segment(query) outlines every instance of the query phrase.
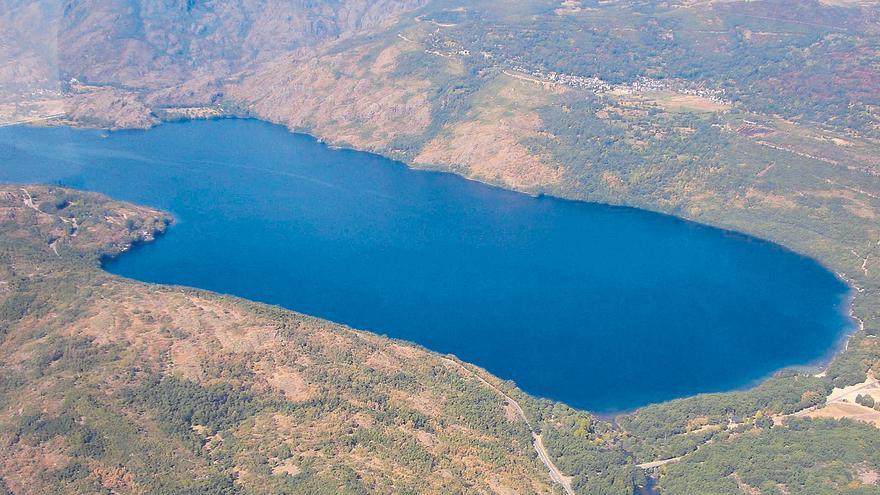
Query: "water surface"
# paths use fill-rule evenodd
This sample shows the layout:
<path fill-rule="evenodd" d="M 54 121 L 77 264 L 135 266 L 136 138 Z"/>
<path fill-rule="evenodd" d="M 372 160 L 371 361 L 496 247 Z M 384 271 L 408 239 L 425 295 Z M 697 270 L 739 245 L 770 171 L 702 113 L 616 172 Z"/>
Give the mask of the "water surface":
<path fill-rule="evenodd" d="M 817 263 L 766 242 L 640 210 L 528 196 L 490 187 L 447 174 L 412 171 L 398 163 L 367 153 L 330 149 L 311 138 L 253 120 L 224 120 L 163 125 L 151 131 L 102 133 L 97 131 L 14 127 L 0 128 L 0 181 L 60 183 L 171 211 L 178 221 L 160 241 L 140 247 L 105 266 L 110 272 L 144 281 L 188 285 L 280 305 L 301 312 L 418 343 L 477 364 L 533 393 L 596 411 L 620 410 L 681 396 L 740 387 L 785 366 L 811 363 L 827 355 L 849 325 L 843 311 L 848 288 Z"/>

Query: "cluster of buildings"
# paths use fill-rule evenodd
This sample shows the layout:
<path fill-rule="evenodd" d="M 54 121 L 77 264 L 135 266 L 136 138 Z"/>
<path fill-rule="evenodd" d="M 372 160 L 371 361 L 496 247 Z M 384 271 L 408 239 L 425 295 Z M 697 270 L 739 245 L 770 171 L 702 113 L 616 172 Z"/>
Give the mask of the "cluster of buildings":
<path fill-rule="evenodd" d="M 619 84 L 611 84 L 597 77 L 586 77 L 548 71 L 538 69 L 530 70 L 522 66 L 513 66 L 513 70 L 539 79 L 580 89 L 596 92 L 614 92 L 624 94 L 633 94 L 645 92 L 657 92 L 666 91 L 689 95 L 698 96 L 717 103 L 726 103 L 723 90 L 706 88 L 701 85 L 677 79 L 653 79 L 645 77 L 641 77 L 632 82 Z"/>
<path fill-rule="evenodd" d="M 646 77 L 640 77 L 631 82 L 617 84 L 613 84 L 594 76 L 587 77 L 538 69 L 529 69 L 514 59 L 508 61 L 512 71 L 536 78 L 542 81 L 565 85 L 575 88 L 599 93 L 606 92 L 614 92 L 620 94 L 634 94 L 650 92 L 673 92 L 679 94 L 697 96 L 713 102 L 725 104 L 730 103 L 724 97 L 724 90 L 707 88 L 700 84 L 680 79 L 654 79 Z M 443 38 L 438 27 L 429 37 L 426 44 L 434 49 L 426 49 L 427 53 L 449 58 L 460 56 L 469 56 L 472 52 L 464 48 L 459 42 Z M 480 54 L 487 59 L 494 58 L 492 53 L 481 50 Z M 500 44 L 496 48 L 502 48 Z"/>

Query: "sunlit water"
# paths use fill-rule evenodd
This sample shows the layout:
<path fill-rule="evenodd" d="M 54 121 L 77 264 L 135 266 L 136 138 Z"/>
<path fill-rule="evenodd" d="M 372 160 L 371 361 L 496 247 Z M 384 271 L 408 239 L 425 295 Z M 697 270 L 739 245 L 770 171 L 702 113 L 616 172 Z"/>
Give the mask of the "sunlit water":
<path fill-rule="evenodd" d="M 192 286 L 262 301 L 409 341 L 473 362 L 539 396 L 598 411 L 620 410 L 676 397 L 740 387 L 785 366 L 811 363 L 828 355 L 850 325 L 844 311 L 848 288 L 819 264 L 766 242 L 639 210 L 528 196 L 490 187 L 447 174 L 412 171 L 398 163 L 371 154 L 328 148 L 311 138 L 254 120 L 226 120 L 164 125 L 146 132 L 113 132 L 11 127 L 0 129 L 0 181 L 60 183 L 167 210 L 177 221 L 160 241 L 140 247 L 105 265 L 110 272 L 144 281 Z"/>

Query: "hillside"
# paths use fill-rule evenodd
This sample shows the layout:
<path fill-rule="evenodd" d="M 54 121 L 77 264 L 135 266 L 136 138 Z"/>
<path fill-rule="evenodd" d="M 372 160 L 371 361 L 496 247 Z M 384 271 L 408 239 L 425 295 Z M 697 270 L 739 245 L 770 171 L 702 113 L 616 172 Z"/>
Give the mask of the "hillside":
<path fill-rule="evenodd" d="M 245 1 L 223 6 L 195 1 L 163 8 L 120 1 L 82 2 L 65 12 L 11 4 L 1 25 L 22 30 L 44 25 L 58 34 L 59 55 L 8 53 L 22 67 L 55 67 L 54 89 L 14 73 L 0 89 L 2 119 L 15 121 L 61 115 L 59 122 L 116 128 L 149 127 L 165 120 L 244 114 L 282 124 L 338 145 L 379 152 L 418 167 L 445 170 L 513 189 L 578 199 L 638 206 L 757 235 L 819 259 L 849 279 L 870 277 L 876 287 L 880 171 L 877 159 L 880 81 L 876 77 L 877 2 L 615 2 L 483 1 L 460 4 L 450 0 L 427 2 L 390 1 L 370 7 L 360 1 L 253 5 Z M 3 46 L 37 49 L 23 33 Z M 123 60 L 109 47 L 134 45 Z M 110 24 L 101 20 L 112 15 L 127 21 Z M 219 22 L 224 16 L 249 22 Z M 233 40 L 227 50 L 218 40 Z"/>
<path fill-rule="evenodd" d="M 871 1 L 574 1 L 384 2 L 370 10 L 365 2 L 232 3 L 182 2 L 166 9 L 127 0 L 78 2 L 66 12 L 53 3 L 0 2 L 0 56 L 19 62 L 0 70 L 0 118 L 7 122 L 51 118 L 50 123 L 143 129 L 165 120 L 253 115 L 340 145 L 375 151 L 417 167 L 449 171 L 516 190 L 641 207 L 767 238 L 821 261 L 854 287 L 853 313 L 860 327 L 822 377 L 787 371 L 750 391 L 694 397 L 643 408 L 610 423 L 511 391 L 542 435 L 550 455 L 580 493 L 608 493 L 642 481 L 632 464 L 677 459 L 656 469 L 664 493 L 879 493 L 878 431 L 867 424 L 792 416 L 823 404 L 833 388 L 863 383 L 870 368 L 880 373 L 880 81 L 877 77 L 878 2 Z M 14 493 L 37 481 L 83 492 L 112 466 L 125 465 L 124 478 L 144 480 L 152 463 L 129 466 L 121 448 L 140 432 L 150 432 L 157 458 L 181 462 L 168 474 L 170 491 L 197 472 L 245 490 L 288 479 L 268 474 L 287 460 L 316 484 L 345 478 L 330 468 L 341 465 L 360 475 L 367 491 L 444 490 L 502 492 L 500 485 L 526 492 L 556 489 L 533 453 L 527 427 L 503 420 L 504 400 L 433 354 L 395 342 L 418 357 L 390 354 L 385 340 L 288 313 L 197 292 L 122 282 L 95 269 L 95 252 L 131 238 L 122 228 L 54 244 L 56 234 L 31 225 L 42 216 L 17 206 L 21 199 L 13 188 L 15 229 L 4 227 L 5 307 L 3 411 L 8 419 L 30 414 L 32 426 L 6 419 L 5 438 L 21 437 L 3 463 L 14 462 L 19 478 L 5 478 Z M 211 397 L 225 386 L 259 404 L 195 424 L 144 404 L 162 404 L 168 398 L 138 395 L 146 382 L 162 393 Z M 290 456 L 270 452 L 265 411 L 288 411 L 266 397 L 304 390 L 289 383 L 314 383 L 344 411 L 320 421 L 324 405 L 297 406 L 289 430 Z M 51 435 L 52 419 L 67 422 L 64 431 L 86 435 L 59 412 L 62 405 L 86 417 L 115 414 L 109 423 L 128 425 L 95 460 L 76 441 Z M 110 346 L 93 365 L 38 359 L 49 335 L 90 340 L 88 346 Z M 32 449 L 53 453 L 79 485 L 27 472 Z M 434 417 L 416 406 L 420 389 L 439 390 Z M 313 375 L 277 354 L 304 353 L 320 364 Z M 288 322 L 311 337 L 276 343 L 278 324 Z M 363 364 L 380 349 L 403 377 Z M 438 461 L 428 462 L 397 455 L 402 444 L 429 451 Z M 430 423 L 435 450 L 420 442 L 415 424 Z M 335 382 L 340 363 L 364 381 Z M 249 351 L 215 353 L 226 338 Z M 462 452 L 485 463 L 484 469 L 468 471 Z M 220 19 L 249 18 L 242 33 Z M 214 437 L 218 431 L 235 432 L 235 447 Z M 18 398 L 27 396 L 35 406 L 17 416 Z M 453 404 L 487 408 L 467 413 L 448 409 Z M 126 347 L 112 348 L 111 329 L 117 330 Z M 60 341 L 70 355 L 84 343 Z M 355 417 L 366 410 L 374 422 L 361 425 Z M 74 301 L 91 311 L 70 313 Z M 286 371 L 273 379 L 276 359 Z M 141 218 L 161 217 L 139 209 Z M 377 396 L 394 406 L 376 406 Z"/>
<path fill-rule="evenodd" d="M 98 268 L 98 257 L 116 254 L 163 231 L 171 220 L 161 212 L 112 201 L 94 194 L 36 186 L 0 186 L 0 341 L 0 441 L 5 447 L 0 459 L 0 479 L 12 493 L 80 493 L 111 490 L 116 493 L 383 493 L 558 493 L 546 466 L 537 459 L 532 438 L 552 409 L 556 418 L 588 416 L 565 407 L 534 400 L 476 368 L 417 347 L 272 307 L 188 289 L 145 285 L 112 277 Z M 629 458 L 610 437 L 603 440 L 593 434 L 611 428 L 598 424 L 587 436 L 603 463 L 620 466 L 595 485 L 623 489 L 638 478 Z"/>
<path fill-rule="evenodd" d="M 637 464 L 675 457 L 680 462 L 666 465 L 661 486 L 683 494 L 683 487 L 702 486 L 714 493 L 736 493 L 741 483 L 759 485 L 776 479 L 789 493 L 879 493 L 872 474 L 880 471 L 880 436 L 873 425 L 806 418 L 821 407 L 835 379 L 784 373 L 748 392 L 707 395 L 648 407 L 609 423 L 561 404 L 533 398 L 477 368 L 415 346 L 272 307 L 191 289 L 147 285 L 107 275 L 97 262 L 162 233 L 172 220 L 158 211 L 112 201 L 96 194 L 43 186 L 1 186 L 0 191 L 0 341 L 0 441 L 6 447 L 0 458 L 0 487 L 11 493 L 267 493 L 558 493 L 627 494 L 645 481 Z M 805 469 L 817 469 L 809 479 L 801 476 Z"/>
<path fill-rule="evenodd" d="M 268 489 L 300 493 L 443 491 L 488 492 L 491 487 L 553 494 L 550 481 L 532 454 L 529 430 L 517 415 L 511 415 L 504 399 L 457 363 L 418 348 L 269 307 L 195 291 L 140 285 L 103 274 L 96 265 L 98 253 L 117 252 L 166 228 L 166 217 L 157 212 L 109 201 L 96 196 L 36 187 L 4 187 L 0 193 L 3 254 L 2 295 L 3 347 L 0 427 L 5 453 L 0 458 L 5 485 L 15 493 L 85 492 L 101 487 L 123 493 L 179 493 L 264 492 Z M 32 195 L 39 211 L 27 206 Z"/>

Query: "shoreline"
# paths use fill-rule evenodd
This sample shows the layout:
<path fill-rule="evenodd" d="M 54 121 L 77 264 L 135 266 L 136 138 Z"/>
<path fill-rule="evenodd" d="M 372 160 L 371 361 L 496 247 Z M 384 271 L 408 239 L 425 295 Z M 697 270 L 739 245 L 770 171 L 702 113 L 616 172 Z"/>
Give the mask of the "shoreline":
<path fill-rule="evenodd" d="M 740 387 L 712 392 L 703 392 L 643 405 L 633 409 L 598 413 L 586 409 L 574 408 L 589 412 L 599 418 L 613 421 L 615 417 L 631 413 L 649 406 L 706 395 L 743 392 L 753 388 L 777 374 L 787 370 L 813 376 L 822 376 L 838 358 L 849 350 L 849 344 L 854 336 L 865 328 L 863 320 L 855 315 L 854 299 L 865 290 L 843 273 L 834 270 L 821 259 L 798 251 L 780 243 L 725 226 L 716 225 L 641 206 L 570 198 L 542 192 L 522 191 L 476 178 L 466 176 L 452 170 L 444 170 L 438 166 L 424 167 L 415 167 L 403 160 L 372 151 L 344 145 L 337 145 L 321 137 L 309 133 L 307 129 L 295 129 L 251 115 L 228 115 L 212 115 L 206 118 L 185 118 L 161 121 L 148 129 L 111 129 L 80 122 L 61 120 L 57 115 L 50 118 L 11 124 L 37 128 L 52 127 L 65 127 L 82 130 L 98 130 L 111 133 L 118 132 L 146 132 L 159 125 L 166 124 L 233 119 L 254 121 L 261 124 L 282 127 L 290 134 L 304 136 L 329 149 L 366 153 L 389 160 L 412 171 L 451 175 L 504 192 L 557 201 L 575 202 L 605 208 L 626 210 L 657 215 L 698 228 L 709 228 L 753 242 L 763 243 L 817 264 L 830 273 L 849 289 L 845 302 L 841 303 L 842 314 L 852 323 L 842 330 L 837 343 L 824 355 L 813 362 L 779 368 Z M 101 269 L 108 273 L 104 266 L 108 262 L 148 241 L 134 242 L 121 252 L 101 256 L 98 262 Z M 538 395 L 528 394 L 537 399 L 546 399 Z M 166 233 L 161 231 L 157 237 Z M 176 221 L 172 216 L 172 223 Z"/>
<path fill-rule="evenodd" d="M 794 369 L 806 373 L 818 378 L 826 377 L 828 370 L 835 360 L 849 350 L 849 345 L 855 335 L 860 332 L 864 331 L 865 327 L 864 321 L 859 317 L 855 315 L 854 301 L 860 291 L 854 284 L 847 282 L 847 286 L 851 288 L 850 293 L 845 304 L 847 317 L 853 323 L 849 331 L 843 332 L 838 343 L 830 354 L 828 358 L 822 358 L 818 364 L 806 364 L 801 367 L 795 367 Z"/>

